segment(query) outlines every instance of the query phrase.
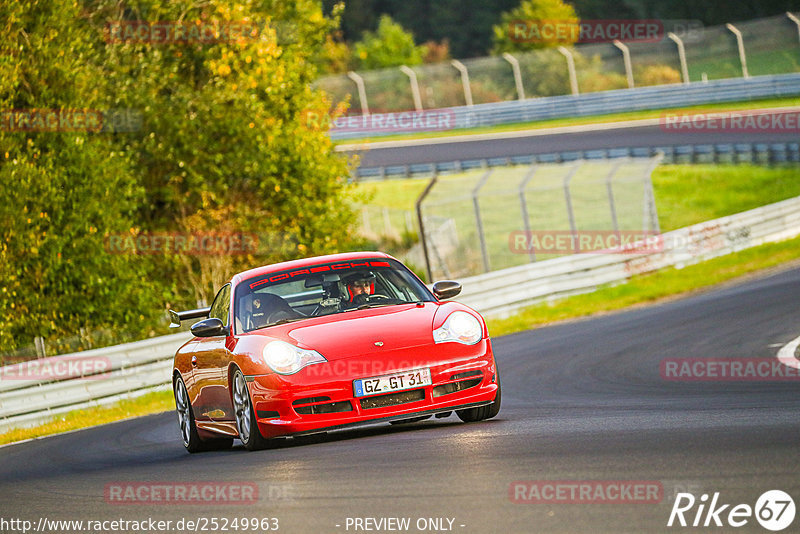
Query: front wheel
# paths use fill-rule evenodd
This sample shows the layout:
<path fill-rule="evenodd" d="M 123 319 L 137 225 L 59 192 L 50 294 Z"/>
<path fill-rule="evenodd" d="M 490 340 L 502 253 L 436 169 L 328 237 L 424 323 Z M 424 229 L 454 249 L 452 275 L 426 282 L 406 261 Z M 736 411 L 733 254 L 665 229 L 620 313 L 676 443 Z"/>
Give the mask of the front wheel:
<path fill-rule="evenodd" d="M 489 419 L 495 417 L 499 412 L 501 404 L 501 387 L 498 379 L 498 387 L 495 400 L 491 404 L 484 406 L 456 411 L 457 416 L 464 422 L 472 422 Z"/>
<path fill-rule="evenodd" d="M 245 447 L 250 451 L 262 449 L 268 445 L 268 441 L 262 436 L 258 427 L 249 393 L 244 376 L 238 368 L 234 373 L 233 384 L 233 402 L 239 437 Z"/>

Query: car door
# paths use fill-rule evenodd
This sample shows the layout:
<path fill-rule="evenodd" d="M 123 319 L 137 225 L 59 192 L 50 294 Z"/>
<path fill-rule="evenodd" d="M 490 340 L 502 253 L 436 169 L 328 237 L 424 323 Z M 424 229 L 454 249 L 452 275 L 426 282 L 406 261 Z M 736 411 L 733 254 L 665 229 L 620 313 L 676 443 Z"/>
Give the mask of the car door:
<path fill-rule="evenodd" d="M 227 380 L 227 366 L 230 359 L 230 353 L 227 347 L 228 335 L 221 335 L 212 337 L 200 338 L 194 349 L 196 360 L 193 373 L 195 386 L 199 392 L 195 408 L 195 417 L 200 420 L 213 420 L 217 421 L 234 419 Z M 230 312 L 231 284 L 227 284 L 219 290 L 210 309 L 209 318 L 219 318 L 230 331 Z"/>

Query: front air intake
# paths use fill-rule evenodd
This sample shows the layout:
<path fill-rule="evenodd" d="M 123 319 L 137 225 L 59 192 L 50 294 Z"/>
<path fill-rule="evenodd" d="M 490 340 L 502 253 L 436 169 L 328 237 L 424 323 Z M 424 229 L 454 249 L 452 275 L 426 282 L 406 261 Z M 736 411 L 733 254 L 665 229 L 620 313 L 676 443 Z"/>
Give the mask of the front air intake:
<path fill-rule="evenodd" d="M 411 390 L 365 398 L 361 399 L 360 402 L 362 409 L 372 409 L 385 407 L 424 400 L 425 394 L 423 389 Z"/>
<path fill-rule="evenodd" d="M 338 402 L 333 402 L 320 404 L 316 404 L 299 407 L 294 408 L 295 412 L 302 415 L 334 413 L 352 411 L 352 404 L 348 401 L 342 401 Z"/>
<path fill-rule="evenodd" d="M 434 387 L 432 391 L 432 395 L 434 398 L 445 395 L 450 394 L 474 387 L 480 384 L 483 378 L 475 378 L 446 384 Z"/>

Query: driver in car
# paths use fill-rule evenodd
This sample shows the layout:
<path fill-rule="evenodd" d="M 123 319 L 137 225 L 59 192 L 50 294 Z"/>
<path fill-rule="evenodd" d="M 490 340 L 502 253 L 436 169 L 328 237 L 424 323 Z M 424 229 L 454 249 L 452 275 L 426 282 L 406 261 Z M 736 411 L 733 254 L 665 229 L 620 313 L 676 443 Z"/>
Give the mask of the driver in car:
<path fill-rule="evenodd" d="M 348 301 L 349 305 L 357 306 L 368 302 L 370 295 L 374 294 L 375 276 L 372 272 L 359 272 L 347 276 L 344 280 L 347 287 L 349 300 Z"/>

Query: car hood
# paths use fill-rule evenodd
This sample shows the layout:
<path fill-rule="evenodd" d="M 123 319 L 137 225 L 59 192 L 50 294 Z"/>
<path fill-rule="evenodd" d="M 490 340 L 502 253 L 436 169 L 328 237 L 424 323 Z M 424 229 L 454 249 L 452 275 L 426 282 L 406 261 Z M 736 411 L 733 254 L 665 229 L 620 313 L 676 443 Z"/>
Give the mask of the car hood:
<path fill-rule="evenodd" d="M 352 311 L 285 325 L 291 327 L 284 332 L 288 339 L 302 347 L 319 351 L 328 361 L 373 353 L 433 344 L 432 326 L 438 305 L 428 301 L 420 306 L 413 304 L 391 306 Z"/>

